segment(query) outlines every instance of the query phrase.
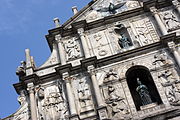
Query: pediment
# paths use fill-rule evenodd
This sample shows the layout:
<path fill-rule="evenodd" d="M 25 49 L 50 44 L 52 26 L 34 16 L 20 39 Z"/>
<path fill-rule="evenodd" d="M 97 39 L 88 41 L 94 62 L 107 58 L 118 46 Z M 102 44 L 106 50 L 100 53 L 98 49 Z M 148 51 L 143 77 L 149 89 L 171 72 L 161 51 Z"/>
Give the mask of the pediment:
<path fill-rule="evenodd" d="M 141 6 L 141 3 L 137 0 L 96 0 L 95 2 L 89 6 L 89 5 L 84 8 L 80 11 L 74 16 L 72 18 L 74 19 L 71 21 L 69 21 L 65 23 L 65 26 L 68 27 L 70 26 L 70 24 L 78 21 L 85 20 L 88 22 L 90 22 L 103 18 L 107 16 L 115 15 L 125 11 L 131 10 L 137 8 Z"/>

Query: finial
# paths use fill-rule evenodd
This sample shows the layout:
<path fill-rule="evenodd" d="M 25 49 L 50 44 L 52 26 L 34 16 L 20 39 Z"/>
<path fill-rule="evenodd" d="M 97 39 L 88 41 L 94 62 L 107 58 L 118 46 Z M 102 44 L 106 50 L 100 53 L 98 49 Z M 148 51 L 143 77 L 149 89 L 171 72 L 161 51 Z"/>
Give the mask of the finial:
<path fill-rule="evenodd" d="M 60 22 L 59 18 L 54 18 L 54 21 L 56 28 L 61 26 L 60 23 Z"/>
<path fill-rule="evenodd" d="M 76 12 L 77 14 L 78 12 L 77 6 L 73 6 L 72 9 L 72 10 L 75 16 Z"/>

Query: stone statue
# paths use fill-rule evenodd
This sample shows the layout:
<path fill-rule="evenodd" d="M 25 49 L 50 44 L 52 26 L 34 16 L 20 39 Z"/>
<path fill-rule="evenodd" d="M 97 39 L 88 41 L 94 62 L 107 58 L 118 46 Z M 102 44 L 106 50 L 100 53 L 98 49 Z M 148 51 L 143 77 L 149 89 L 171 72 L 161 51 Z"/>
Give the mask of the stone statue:
<path fill-rule="evenodd" d="M 108 105 L 111 109 L 112 117 L 114 118 L 118 118 L 119 120 L 119 117 L 123 117 L 122 120 L 128 113 L 129 115 L 129 111 L 126 102 L 125 104 L 125 99 L 123 97 L 119 96 L 114 87 L 110 85 L 109 87 L 108 85 L 108 98 L 105 100 Z"/>
<path fill-rule="evenodd" d="M 118 75 L 116 75 L 118 74 L 114 72 L 113 69 L 110 69 L 108 73 L 107 72 L 104 78 L 104 81 L 103 82 L 105 83 L 110 81 L 119 79 Z"/>
<path fill-rule="evenodd" d="M 153 103 L 152 102 L 151 97 L 148 90 L 147 86 L 142 84 L 140 80 L 138 79 L 140 78 L 137 78 L 138 88 L 137 86 L 136 90 L 139 94 L 141 99 L 142 105 L 145 105 Z"/>
<path fill-rule="evenodd" d="M 121 47 L 126 49 L 129 48 L 131 43 L 128 39 L 124 34 L 120 34 L 120 37 L 118 42 Z"/>
<path fill-rule="evenodd" d="M 20 77 L 25 75 L 26 62 L 25 61 L 21 61 L 21 66 L 18 66 L 17 70 L 16 71 L 16 75 L 20 76 Z"/>
<path fill-rule="evenodd" d="M 180 22 L 177 18 L 172 12 L 168 11 L 169 12 L 166 12 L 163 14 L 163 18 L 168 29 L 169 30 L 173 30 L 178 28 L 179 26 L 180 28 Z"/>

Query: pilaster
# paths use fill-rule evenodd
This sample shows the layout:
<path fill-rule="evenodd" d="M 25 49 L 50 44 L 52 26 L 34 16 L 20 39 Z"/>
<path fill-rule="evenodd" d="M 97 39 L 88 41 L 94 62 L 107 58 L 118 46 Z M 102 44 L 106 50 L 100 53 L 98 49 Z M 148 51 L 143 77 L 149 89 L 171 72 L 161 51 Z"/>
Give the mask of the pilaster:
<path fill-rule="evenodd" d="M 163 35 L 166 35 L 167 34 L 167 30 L 165 26 L 162 22 L 158 13 L 158 11 L 154 6 L 149 8 L 151 13 L 152 13 L 155 19 L 156 20 L 159 27 Z"/>
<path fill-rule="evenodd" d="M 180 15 L 180 2 L 177 0 L 173 0 L 172 3 L 177 10 Z"/>
<path fill-rule="evenodd" d="M 70 120 L 78 120 L 78 117 L 76 108 L 74 96 L 72 90 L 71 84 L 71 80 L 73 80 L 73 77 L 70 77 L 68 72 L 66 72 L 62 74 L 63 80 L 64 80 L 67 92 L 68 101 L 70 113 Z"/>
<path fill-rule="evenodd" d="M 88 47 L 86 38 L 84 32 L 84 28 L 81 28 L 77 30 L 80 37 L 83 49 L 85 57 L 85 58 L 89 58 L 90 57 L 90 53 Z"/>
<path fill-rule="evenodd" d="M 98 82 L 96 78 L 96 75 L 95 70 L 93 65 L 89 66 L 87 68 L 90 75 L 93 87 L 95 94 L 96 99 L 98 107 L 97 112 L 98 110 L 99 119 L 101 120 L 109 118 L 108 117 L 107 111 L 105 105 L 105 104 L 102 98 L 100 91 Z"/>
<path fill-rule="evenodd" d="M 170 50 L 173 54 L 178 65 L 180 68 L 180 55 L 177 50 L 176 47 L 175 43 L 172 41 L 170 42 L 168 42 L 168 46 Z"/>
<path fill-rule="evenodd" d="M 66 56 L 65 58 L 66 54 L 64 48 L 62 44 L 62 38 L 60 34 L 58 35 L 55 36 L 56 43 L 57 41 L 58 48 L 60 59 L 60 61 L 62 65 L 66 64 Z"/>
<path fill-rule="evenodd" d="M 33 120 L 37 120 L 37 112 L 36 103 L 34 91 L 34 84 L 32 83 L 28 83 L 27 85 L 27 89 L 29 93 L 30 101 L 30 105 L 31 115 L 31 119 Z"/>

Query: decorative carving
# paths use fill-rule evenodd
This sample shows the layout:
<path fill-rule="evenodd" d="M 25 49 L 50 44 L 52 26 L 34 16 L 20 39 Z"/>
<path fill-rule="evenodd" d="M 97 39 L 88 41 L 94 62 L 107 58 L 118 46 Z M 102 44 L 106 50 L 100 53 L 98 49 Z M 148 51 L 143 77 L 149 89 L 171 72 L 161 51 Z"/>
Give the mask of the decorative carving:
<path fill-rule="evenodd" d="M 180 80 L 177 79 L 174 74 L 173 71 L 169 70 L 167 70 L 165 71 L 158 76 L 158 78 L 161 78 L 162 82 L 163 83 L 161 83 L 164 88 L 165 88 L 165 92 L 168 99 L 171 105 L 180 105 L 180 89 L 178 87 L 179 82 L 180 84 Z"/>
<path fill-rule="evenodd" d="M 96 11 L 101 12 L 110 12 L 108 13 L 113 14 L 117 13 L 117 11 L 115 10 L 119 9 L 126 4 L 126 2 L 122 2 L 117 4 L 116 5 L 110 2 L 109 6 L 107 7 L 101 8 Z"/>
<path fill-rule="evenodd" d="M 81 54 L 80 52 L 80 48 L 79 45 L 78 45 L 76 40 L 75 39 L 75 38 L 68 40 L 67 43 L 64 44 L 65 49 L 67 54 L 67 59 L 69 60 L 73 60 L 79 58 Z"/>
<path fill-rule="evenodd" d="M 137 8 L 139 5 L 138 1 L 127 1 L 126 6 L 129 8 Z"/>
<path fill-rule="evenodd" d="M 89 87 L 89 85 L 87 84 L 85 79 L 81 78 L 79 81 L 78 92 L 79 100 L 81 108 L 85 108 L 91 105 L 92 105 L 92 99 Z"/>
<path fill-rule="evenodd" d="M 162 19 L 163 19 L 166 26 L 169 32 L 177 29 L 180 28 L 180 22 L 173 12 L 171 11 L 167 11 L 163 13 L 162 14 Z"/>
<path fill-rule="evenodd" d="M 64 115 L 66 115 L 67 112 L 67 108 L 64 102 L 64 99 L 60 93 L 56 92 L 52 92 L 52 94 L 51 92 L 47 98 L 46 96 L 46 98 L 43 105 L 43 111 L 44 109 L 46 113 L 50 112 L 50 115 L 52 111 L 53 111 L 58 114 L 61 114 L 62 119 Z"/>
<path fill-rule="evenodd" d="M 135 36 L 136 39 L 137 37 L 137 41 L 138 43 L 136 44 L 140 44 L 142 46 L 149 44 L 150 44 L 157 41 L 158 40 L 158 36 L 157 33 L 154 28 L 152 22 L 148 19 L 150 18 L 143 18 L 145 19 L 141 19 L 134 21 L 135 20 L 130 21 L 132 22 L 132 29 Z"/>
<path fill-rule="evenodd" d="M 105 56 L 108 52 L 104 49 L 101 48 L 104 46 L 105 46 L 103 42 L 102 44 L 102 38 L 103 38 L 101 34 L 95 34 L 93 37 L 95 40 L 97 44 L 97 47 L 99 56 Z"/>
<path fill-rule="evenodd" d="M 138 88 L 137 86 L 136 90 L 140 96 L 142 105 L 144 106 L 145 105 L 151 104 L 152 102 L 151 97 L 148 90 L 147 86 L 142 84 L 140 80 L 138 79 L 140 78 L 137 78 Z"/>
<path fill-rule="evenodd" d="M 26 94 L 27 94 L 25 90 L 23 90 L 20 92 L 20 96 L 18 98 L 18 102 L 22 105 L 26 100 Z"/>
<path fill-rule="evenodd" d="M 20 76 L 20 77 L 25 75 L 26 62 L 25 61 L 21 61 L 21 66 L 18 66 L 17 70 L 16 71 L 16 75 Z"/>
<path fill-rule="evenodd" d="M 115 73 L 113 69 L 110 69 L 109 72 L 107 72 L 104 78 L 104 82 L 103 80 L 104 83 L 115 80 L 118 80 L 119 78 L 116 72 Z"/>
<path fill-rule="evenodd" d="M 173 4 L 176 8 L 180 7 L 180 2 L 177 0 L 173 0 L 172 2 Z"/>
<path fill-rule="evenodd" d="M 116 88 L 113 88 L 115 87 L 111 85 L 109 86 L 108 87 L 108 92 L 107 90 L 108 94 L 108 98 L 105 99 L 106 103 L 111 110 L 111 112 L 112 118 L 117 119 L 125 119 L 129 113 L 129 111 L 127 105 L 125 101 L 125 98 L 122 97 L 118 95 L 118 92 L 116 92 Z"/>
<path fill-rule="evenodd" d="M 164 51 L 159 54 L 154 55 L 154 60 L 152 64 L 155 65 L 160 65 L 161 66 L 162 65 L 171 64 L 172 62 L 168 57 Z"/>

